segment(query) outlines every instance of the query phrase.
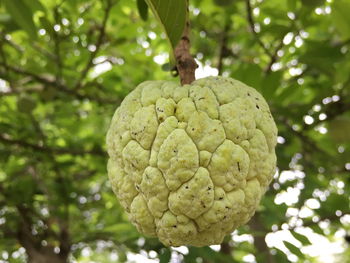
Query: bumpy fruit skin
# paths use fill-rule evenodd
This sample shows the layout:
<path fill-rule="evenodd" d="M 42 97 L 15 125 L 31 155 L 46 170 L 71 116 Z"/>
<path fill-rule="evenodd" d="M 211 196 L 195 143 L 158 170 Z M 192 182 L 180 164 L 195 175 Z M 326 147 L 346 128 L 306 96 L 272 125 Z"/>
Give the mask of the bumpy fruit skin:
<path fill-rule="evenodd" d="M 114 114 L 107 137 L 108 152 L 110 157 L 108 164 L 108 174 L 114 191 L 132 222 L 140 232 L 148 236 L 158 237 L 162 243 L 168 246 L 179 246 L 184 245 L 203 246 L 221 243 L 225 235 L 230 233 L 239 226 L 245 224 L 253 215 L 274 174 L 276 163 L 275 151 L 277 130 L 266 101 L 256 90 L 234 79 L 221 77 L 208 77 L 194 81 L 191 85 L 180 86 L 170 81 L 147 81 L 142 83 L 126 97 Z"/>

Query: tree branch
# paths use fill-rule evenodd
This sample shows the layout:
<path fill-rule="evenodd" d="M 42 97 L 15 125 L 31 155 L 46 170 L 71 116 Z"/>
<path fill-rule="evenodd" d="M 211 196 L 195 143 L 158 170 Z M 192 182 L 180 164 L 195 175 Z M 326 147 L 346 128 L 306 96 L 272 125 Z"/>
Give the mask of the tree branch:
<path fill-rule="evenodd" d="M 328 220 L 332 222 L 333 221 L 339 221 L 341 217 L 345 215 L 349 215 L 350 214 L 350 210 L 348 211 L 343 211 L 341 216 L 337 216 L 336 214 L 327 215 L 319 218 L 320 219 L 316 222 L 310 220 L 305 222 L 304 223 L 305 219 L 301 219 L 303 220 L 303 224 L 300 226 L 295 225 L 291 226 L 289 226 L 287 230 L 292 231 L 297 228 L 300 227 L 309 227 L 319 223 L 323 221 L 324 221 Z M 281 226 L 280 225 L 276 231 L 280 230 L 283 230 Z"/>
<path fill-rule="evenodd" d="M 257 258 L 257 262 L 261 262 L 274 263 L 276 262 L 275 259 L 270 252 L 270 249 L 267 245 L 265 241 L 265 235 L 261 235 L 256 233 L 264 232 L 265 234 L 266 230 L 265 227 L 264 227 L 259 218 L 259 214 L 255 214 L 248 225 L 251 227 L 255 234 L 253 234 L 255 246 L 260 255 L 261 255 L 262 259 Z"/>
<path fill-rule="evenodd" d="M 293 125 L 289 123 L 289 121 L 287 118 L 283 117 L 280 118 L 280 119 L 284 125 L 288 128 L 288 130 L 298 137 L 302 142 L 310 148 L 310 152 L 314 152 L 313 151 L 321 153 L 325 155 L 327 155 L 329 154 L 322 149 L 313 141 L 306 135 L 300 131 L 293 129 Z"/>
<path fill-rule="evenodd" d="M 229 242 L 226 241 L 221 244 L 220 252 L 227 255 L 231 255 L 232 251 L 232 247 L 230 246 Z"/>
<path fill-rule="evenodd" d="M 60 83 L 61 82 L 63 66 L 63 62 L 61 56 L 60 40 L 60 36 L 56 30 L 53 30 L 53 37 L 55 57 L 57 69 L 56 76 L 56 82 Z M 61 23 L 60 22 L 59 11 L 59 7 L 57 6 L 55 6 L 53 10 L 55 22 L 57 24 Z"/>
<path fill-rule="evenodd" d="M 301 128 L 304 130 L 309 130 L 315 127 L 321 123 L 324 122 L 328 122 L 333 120 L 337 117 L 343 114 L 348 111 L 350 111 L 350 102 L 344 101 L 344 99 L 342 97 L 339 101 L 331 103 L 325 107 L 325 110 L 323 111 L 327 116 L 328 117 L 324 120 L 318 120 L 320 119 L 315 120 L 315 122 L 309 125 L 308 125 L 304 123 L 303 127 Z"/>
<path fill-rule="evenodd" d="M 223 59 L 227 57 L 229 52 L 228 47 L 227 49 L 228 33 L 231 27 L 231 24 L 229 19 L 226 19 L 226 22 L 223 30 L 221 34 L 220 48 L 219 55 L 217 70 L 218 68 L 218 74 L 220 75 L 222 74 L 223 66 Z"/>
<path fill-rule="evenodd" d="M 120 99 L 114 99 L 95 96 L 94 96 L 87 94 L 82 94 L 75 90 L 69 88 L 65 85 L 61 83 L 49 79 L 28 71 L 24 70 L 20 68 L 8 65 L 2 62 L 0 62 L 0 66 L 4 67 L 6 69 L 18 74 L 30 77 L 34 80 L 46 86 L 49 86 L 54 87 L 60 92 L 65 93 L 74 97 L 81 100 L 86 99 L 97 102 L 97 103 L 106 104 L 116 104 L 120 103 Z M 15 94 L 19 93 L 18 91 L 14 91 L 11 93 L 10 91 L 10 94 Z M 1 93 L 4 95 L 8 95 L 8 93 Z"/>
<path fill-rule="evenodd" d="M 91 53 L 88 61 L 85 67 L 82 71 L 80 76 L 74 88 L 74 90 L 79 90 L 82 86 L 82 82 L 85 78 L 90 69 L 93 65 L 93 61 L 100 49 L 106 34 L 106 26 L 110 13 L 113 4 L 111 0 L 106 0 L 106 6 L 104 10 L 104 15 L 103 19 L 102 24 L 100 27 L 99 34 L 97 40 L 95 44 L 95 50 Z"/>
<path fill-rule="evenodd" d="M 79 149 L 59 148 L 52 148 L 35 144 L 27 142 L 22 140 L 16 139 L 12 139 L 8 136 L 4 134 L 0 134 L 0 141 L 4 143 L 5 144 L 13 145 L 25 148 L 27 148 L 40 152 L 50 153 L 57 154 L 64 154 L 79 155 L 90 154 L 94 155 L 105 156 L 105 152 L 101 149 L 83 150 Z"/>
<path fill-rule="evenodd" d="M 174 51 L 175 58 L 176 62 L 176 67 L 180 77 L 181 83 L 183 85 L 192 83 L 195 79 L 195 71 L 198 66 L 193 57 L 191 56 L 190 51 L 190 41 L 189 36 L 190 30 L 189 13 L 187 9 L 187 17 L 187 18 L 184 31 L 182 36 Z M 188 0 L 187 2 L 187 7 L 188 9 Z"/>
<path fill-rule="evenodd" d="M 285 38 L 282 38 L 279 43 L 278 45 L 275 49 L 273 53 L 270 57 L 270 61 L 268 65 L 266 67 L 264 71 L 265 71 L 265 75 L 266 74 L 270 73 L 272 69 L 272 65 L 278 60 L 278 51 L 282 48 L 284 44 L 283 43 L 283 39 Z"/>
<path fill-rule="evenodd" d="M 264 44 L 259 37 L 259 35 L 255 28 L 255 23 L 254 21 L 252 9 L 250 0 L 246 0 L 246 3 L 247 17 L 251 31 L 254 35 L 258 43 L 263 49 L 268 56 L 271 57 L 272 57 L 272 55 L 271 53 Z"/>

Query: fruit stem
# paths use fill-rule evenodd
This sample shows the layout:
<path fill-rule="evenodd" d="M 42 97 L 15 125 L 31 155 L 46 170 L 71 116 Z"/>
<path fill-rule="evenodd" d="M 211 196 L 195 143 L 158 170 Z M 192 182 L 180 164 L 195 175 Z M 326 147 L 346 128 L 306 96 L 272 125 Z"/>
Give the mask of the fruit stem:
<path fill-rule="evenodd" d="M 195 80 L 195 71 L 198 66 L 196 62 L 190 53 L 190 42 L 189 35 L 190 31 L 189 12 L 188 7 L 189 5 L 187 0 L 187 7 L 186 22 L 185 26 L 184 31 L 181 38 L 174 51 L 176 62 L 176 67 L 180 77 L 181 85 L 190 84 Z"/>

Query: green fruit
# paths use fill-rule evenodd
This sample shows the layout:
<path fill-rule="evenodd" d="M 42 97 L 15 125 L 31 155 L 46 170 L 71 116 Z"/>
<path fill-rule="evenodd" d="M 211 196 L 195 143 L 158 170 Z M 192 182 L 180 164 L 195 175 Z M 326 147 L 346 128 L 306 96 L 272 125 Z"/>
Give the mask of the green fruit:
<path fill-rule="evenodd" d="M 195 81 L 190 85 L 180 86 L 170 81 L 147 81 L 141 84 L 126 97 L 114 114 L 107 137 L 108 152 L 110 157 L 108 164 L 108 173 L 114 191 L 133 224 L 145 235 L 158 237 L 162 243 L 168 246 L 179 246 L 184 245 L 203 246 L 221 243 L 225 235 L 230 233 L 239 226 L 248 222 L 253 215 L 275 172 L 276 160 L 275 150 L 277 134 L 277 129 L 266 102 L 256 90 L 234 79 L 219 77 L 209 77 Z"/>

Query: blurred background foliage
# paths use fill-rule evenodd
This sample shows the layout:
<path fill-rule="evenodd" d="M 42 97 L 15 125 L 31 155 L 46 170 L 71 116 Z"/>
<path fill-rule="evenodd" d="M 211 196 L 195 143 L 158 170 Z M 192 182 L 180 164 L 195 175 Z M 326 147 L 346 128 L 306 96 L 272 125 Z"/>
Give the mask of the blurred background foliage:
<path fill-rule="evenodd" d="M 124 97 L 140 82 L 150 79 L 174 79 L 167 64 L 169 47 L 164 34 L 152 15 L 148 13 L 142 1 L 114 0 L 0 0 L 0 262 L 133 262 L 277 262 L 350 262 L 350 209 L 349 204 L 350 182 L 350 21 L 350 0 L 190 0 L 192 32 L 192 51 L 201 67 L 198 76 L 209 73 L 233 77 L 253 86 L 262 93 L 269 103 L 279 128 L 278 147 L 278 171 L 256 215 L 249 224 L 235 231 L 221 246 L 166 248 L 155 239 L 143 238 L 128 221 L 112 192 L 106 174 L 105 134 L 114 111 Z"/>

